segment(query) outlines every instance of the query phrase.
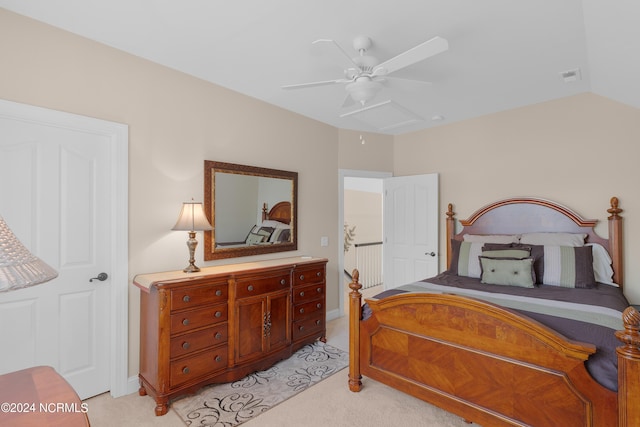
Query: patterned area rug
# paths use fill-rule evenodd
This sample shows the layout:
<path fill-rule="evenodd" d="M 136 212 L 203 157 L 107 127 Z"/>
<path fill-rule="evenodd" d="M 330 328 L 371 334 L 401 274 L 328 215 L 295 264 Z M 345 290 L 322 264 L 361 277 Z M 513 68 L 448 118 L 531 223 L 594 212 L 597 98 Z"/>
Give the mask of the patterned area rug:
<path fill-rule="evenodd" d="M 267 370 L 256 372 L 236 382 L 210 386 L 203 389 L 197 394 L 173 402 L 171 406 L 188 426 L 203 426 L 230 427 L 240 425 L 348 366 L 348 353 L 321 342 L 317 342 L 305 346 L 292 355 L 289 359 L 283 360 Z"/>

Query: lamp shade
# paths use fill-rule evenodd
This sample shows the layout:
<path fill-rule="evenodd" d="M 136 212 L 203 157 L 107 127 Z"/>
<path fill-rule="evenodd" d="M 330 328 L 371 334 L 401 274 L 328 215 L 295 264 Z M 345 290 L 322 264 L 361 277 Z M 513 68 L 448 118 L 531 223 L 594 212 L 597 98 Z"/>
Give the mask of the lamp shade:
<path fill-rule="evenodd" d="M 0 292 L 8 291 L 22 288 L 42 283 L 55 278 L 59 275 L 55 270 L 43 261 L 31 253 L 19 240 L 10 229 L 2 217 L 0 217 Z"/>
<path fill-rule="evenodd" d="M 178 220 L 172 230 L 197 231 L 212 230 L 213 228 L 207 219 L 203 209 L 203 204 L 200 202 L 184 202 Z"/>

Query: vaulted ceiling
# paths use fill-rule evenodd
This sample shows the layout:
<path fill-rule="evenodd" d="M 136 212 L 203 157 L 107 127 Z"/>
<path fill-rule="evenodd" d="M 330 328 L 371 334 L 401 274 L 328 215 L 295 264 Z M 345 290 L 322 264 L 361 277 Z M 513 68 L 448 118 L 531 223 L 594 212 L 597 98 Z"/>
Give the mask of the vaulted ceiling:
<path fill-rule="evenodd" d="M 0 7 L 19 13 L 261 100 L 340 128 L 391 134 L 399 134 L 585 92 L 593 92 L 640 109 L 640 3 L 636 0 L 327 0 L 187 0 L 0 0 Z M 352 41 L 362 34 L 373 41 L 367 52 L 383 62 L 438 35 L 448 41 L 448 50 L 401 69 L 389 77 L 431 82 L 426 84 L 388 78 L 373 100 L 344 106 L 346 92 L 344 83 L 289 90 L 281 89 L 285 85 L 345 78 L 344 70 L 353 66 L 348 56 L 358 56 Z M 318 38 L 336 41 L 312 44 Z"/>

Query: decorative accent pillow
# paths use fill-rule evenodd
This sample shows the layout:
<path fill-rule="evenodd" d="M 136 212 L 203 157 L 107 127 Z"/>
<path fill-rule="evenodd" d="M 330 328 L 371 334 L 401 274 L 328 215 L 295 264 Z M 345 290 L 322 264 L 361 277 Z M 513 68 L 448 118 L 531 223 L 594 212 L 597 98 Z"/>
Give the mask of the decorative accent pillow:
<path fill-rule="evenodd" d="M 518 243 L 520 236 L 518 235 L 481 235 L 463 234 L 463 241 L 467 242 L 486 243 L 501 243 L 505 244 L 510 243 Z"/>
<path fill-rule="evenodd" d="M 274 243 L 281 243 L 290 241 L 290 229 L 281 228 L 277 228 L 272 234 L 270 238 L 269 237 L 269 242 Z"/>
<path fill-rule="evenodd" d="M 487 250 L 483 249 L 481 256 L 492 258 L 506 258 L 521 259 L 526 258 L 530 256 L 530 249 L 516 249 L 509 247 L 509 248 L 494 250 Z"/>
<path fill-rule="evenodd" d="M 566 246 L 580 247 L 584 246 L 587 234 L 581 233 L 548 232 L 541 232 L 539 233 L 528 233 L 522 234 L 519 242 L 520 244 Z"/>
<path fill-rule="evenodd" d="M 508 245 L 502 244 L 485 244 L 484 251 L 515 249 L 528 251 L 534 260 L 534 271 L 537 284 L 542 284 L 544 269 L 544 246 L 539 245 L 517 244 L 512 244 Z"/>
<path fill-rule="evenodd" d="M 461 242 L 454 239 L 452 242 L 452 261 L 449 271 L 460 276 L 476 278 L 480 278 L 482 271 L 478 257 L 484 255 L 483 251 L 487 244 L 480 242 Z M 495 251 L 500 253 L 489 254 L 493 257 L 510 258 L 524 258 L 529 256 L 529 252 L 525 250 L 513 250 L 509 244 L 505 247 Z"/>
<path fill-rule="evenodd" d="M 245 243 L 250 244 L 256 244 L 261 243 L 265 240 L 265 236 L 260 234 L 254 233 L 249 233 L 245 241 Z"/>
<path fill-rule="evenodd" d="M 488 284 L 508 286 L 515 286 L 529 288 L 533 288 L 535 283 L 535 276 L 533 268 L 533 258 L 516 259 L 502 258 L 491 258 L 482 256 L 479 257 L 482 270 L 481 283 Z"/>
<path fill-rule="evenodd" d="M 582 288 L 591 288 L 596 286 L 593 264 L 592 246 L 577 247 L 544 245 L 543 284 L 555 286 Z"/>

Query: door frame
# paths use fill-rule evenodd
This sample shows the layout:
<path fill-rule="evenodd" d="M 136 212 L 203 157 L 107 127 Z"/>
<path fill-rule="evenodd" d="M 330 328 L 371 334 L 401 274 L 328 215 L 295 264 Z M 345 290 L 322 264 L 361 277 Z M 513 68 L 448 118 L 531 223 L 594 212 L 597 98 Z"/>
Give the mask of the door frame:
<path fill-rule="evenodd" d="M 62 128 L 80 130 L 104 136 L 108 139 L 111 162 L 111 173 L 112 181 L 111 192 L 108 196 L 112 219 L 111 242 L 111 255 L 110 284 L 111 298 L 109 334 L 110 360 L 109 372 L 110 394 L 115 398 L 129 393 L 128 386 L 128 294 L 129 290 L 128 255 L 128 125 L 103 120 L 0 99 L 0 115 L 6 118 L 33 123 L 42 123 Z"/>
<path fill-rule="evenodd" d="M 339 305 L 338 312 L 327 313 L 327 320 L 330 320 L 344 316 L 344 291 L 343 286 L 344 264 L 344 254 L 342 242 L 344 241 L 344 181 L 345 177 L 352 177 L 378 179 L 388 178 L 393 176 L 392 172 L 358 170 L 344 169 L 339 169 L 339 179 L 338 216 L 339 220 L 338 229 L 338 243 L 337 247 L 339 264 L 338 268 L 339 298 Z"/>

